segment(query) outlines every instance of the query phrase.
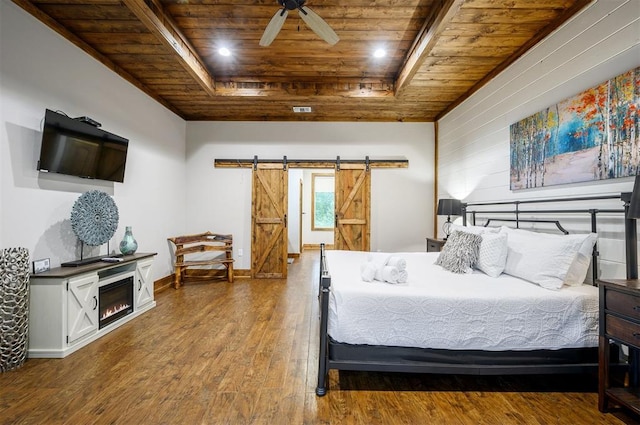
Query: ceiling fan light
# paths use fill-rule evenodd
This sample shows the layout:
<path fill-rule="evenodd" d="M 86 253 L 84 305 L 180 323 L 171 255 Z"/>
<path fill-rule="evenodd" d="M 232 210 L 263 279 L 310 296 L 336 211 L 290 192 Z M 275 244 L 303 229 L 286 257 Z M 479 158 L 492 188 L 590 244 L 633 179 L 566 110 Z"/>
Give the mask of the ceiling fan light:
<path fill-rule="evenodd" d="M 304 5 L 304 4 L 306 0 L 279 0 L 279 2 L 282 6 L 288 10 L 294 10 Z"/>
<path fill-rule="evenodd" d="M 225 47 L 223 47 L 219 49 L 218 52 L 221 56 L 225 56 L 226 57 L 231 55 L 231 51 L 227 48 Z"/>

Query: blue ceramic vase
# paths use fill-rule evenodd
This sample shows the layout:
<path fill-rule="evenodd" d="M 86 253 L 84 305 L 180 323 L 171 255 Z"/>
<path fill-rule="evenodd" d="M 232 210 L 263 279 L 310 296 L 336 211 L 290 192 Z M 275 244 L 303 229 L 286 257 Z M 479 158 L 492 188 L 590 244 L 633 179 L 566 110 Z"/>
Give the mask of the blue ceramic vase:
<path fill-rule="evenodd" d="M 120 251 L 123 255 L 130 255 L 135 253 L 138 247 L 137 241 L 135 239 L 132 233 L 131 226 L 127 226 L 123 239 L 120 243 L 119 247 Z"/>

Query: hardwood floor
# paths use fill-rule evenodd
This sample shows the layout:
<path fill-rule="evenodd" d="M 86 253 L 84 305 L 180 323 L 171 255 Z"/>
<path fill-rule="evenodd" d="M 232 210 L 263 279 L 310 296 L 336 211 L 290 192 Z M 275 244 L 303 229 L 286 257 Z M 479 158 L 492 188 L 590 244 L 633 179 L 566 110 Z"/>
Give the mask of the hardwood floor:
<path fill-rule="evenodd" d="M 179 290 L 169 289 L 158 294 L 156 308 L 64 359 L 29 359 L 21 369 L 0 375 L 0 424 L 385 424 L 631 424 L 637 420 L 620 411 L 602 415 L 597 409 L 596 376 L 479 377 L 330 372 L 330 392 L 322 399 L 315 396 L 317 365 L 317 252 L 304 253 L 290 265 L 288 280 L 260 280 L 238 279 L 234 282 L 188 283 Z"/>

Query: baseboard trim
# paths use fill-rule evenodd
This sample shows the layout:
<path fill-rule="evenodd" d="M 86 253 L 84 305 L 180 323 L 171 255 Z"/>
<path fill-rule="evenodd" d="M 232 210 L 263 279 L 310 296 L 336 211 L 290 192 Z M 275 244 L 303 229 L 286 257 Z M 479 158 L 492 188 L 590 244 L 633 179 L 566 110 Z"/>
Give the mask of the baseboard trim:
<path fill-rule="evenodd" d="M 172 274 L 168 276 L 166 276 L 155 281 L 154 282 L 154 294 L 157 293 L 161 292 L 171 287 L 172 287 L 174 279 L 174 275 Z"/>
<path fill-rule="evenodd" d="M 234 279 L 237 278 L 251 278 L 252 274 L 250 269 L 234 269 Z"/>

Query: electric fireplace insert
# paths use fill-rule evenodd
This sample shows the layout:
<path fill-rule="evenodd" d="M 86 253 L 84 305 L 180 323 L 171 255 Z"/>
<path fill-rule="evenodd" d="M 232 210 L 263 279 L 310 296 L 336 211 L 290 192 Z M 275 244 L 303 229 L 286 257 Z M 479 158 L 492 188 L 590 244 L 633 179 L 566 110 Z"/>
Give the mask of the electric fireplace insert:
<path fill-rule="evenodd" d="M 133 277 L 130 276 L 103 286 L 99 287 L 99 329 L 100 329 L 121 318 L 133 312 L 133 304 L 134 300 L 133 296 L 134 290 Z"/>

